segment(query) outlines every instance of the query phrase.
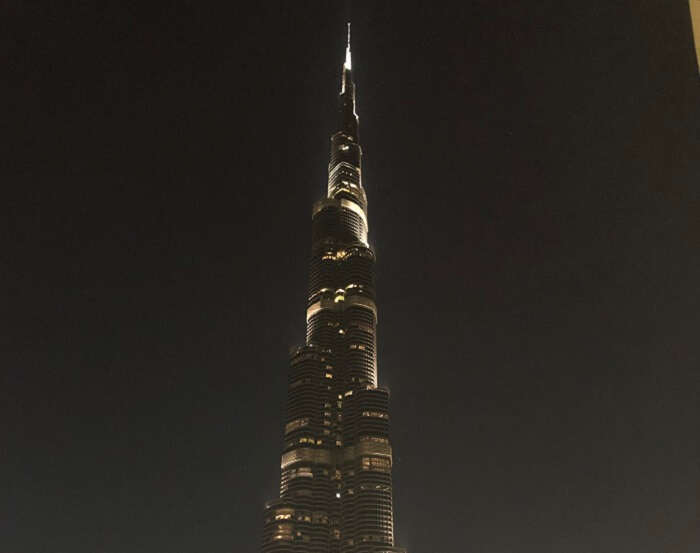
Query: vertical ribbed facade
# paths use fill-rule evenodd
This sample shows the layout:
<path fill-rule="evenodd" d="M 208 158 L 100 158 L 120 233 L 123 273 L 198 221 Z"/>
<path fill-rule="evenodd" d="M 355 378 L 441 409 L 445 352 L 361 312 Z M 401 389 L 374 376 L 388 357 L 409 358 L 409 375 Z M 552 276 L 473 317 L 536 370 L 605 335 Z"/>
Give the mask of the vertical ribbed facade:
<path fill-rule="evenodd" d="M 376 347 L 377 310 L 375 300 L 374 268 L 375 256 L 368 243 L 367 199 L 362 184 L 361 156 L 348 31 L 348 43 L 339 99 L 339 129 L 331 138 L 327 196 L 314 204 L 312 212 L 312 240 L 306 324 L 306 342 L 290 351 L 287 411 L 281 464 L 280 497 L 267 503 L 265 508 L 262 553 L 392 553 L 405 551 L 394 545 L 394 523 L 392 493 L 392 449 L 389 435 L 388 390 L 378 386 Z"/>

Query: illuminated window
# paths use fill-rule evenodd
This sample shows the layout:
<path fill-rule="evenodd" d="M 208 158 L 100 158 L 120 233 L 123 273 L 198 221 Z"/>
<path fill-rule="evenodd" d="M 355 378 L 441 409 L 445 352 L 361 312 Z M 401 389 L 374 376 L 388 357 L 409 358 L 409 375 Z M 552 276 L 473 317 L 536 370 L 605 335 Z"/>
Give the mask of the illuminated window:
<path fill-rule="evenodd" d="M 372 457 L 362 457 L 362 469 L 364 470 L 390 473 L 391 466 L 391 462 L 388 458 Z"/>
<path fill-rule="evenodd" d="M 385 444 L 386 444 L 390 443 L 388 439 L 383 437 L 369 436 L 361 436 L 359 441 L 364 441 L 362 442 L 368 441 Z"/>
<path fill-rule="evenodd" d="M 285 524 L 277 524 L 277 533 L 273 536 L 273 540 L 289 540 L 289 541 L 293 540 L 292 526 Z"/>
<path fill-rule="evenodd" d="M 285 477 L 290 480 L 301 477 L 302 478 L 313 478 L 313 472 L 311 468 L 307 467 L 299 467 L 297 468 L 288 469 L 285 473 Z"/>
<path fill-rule="evenodd" d="M 361 416 L 368 417 L 387 419 L 389 418 L 388 414 L 380 412 L 372 411 L 363 411 Z"/>
<path fill-rule="evenodd" d="M 300 418 L 289 422 L 285 426 L 285 435 L 301 427 L 308 426 L 309 422 L 309 418 Z"/>

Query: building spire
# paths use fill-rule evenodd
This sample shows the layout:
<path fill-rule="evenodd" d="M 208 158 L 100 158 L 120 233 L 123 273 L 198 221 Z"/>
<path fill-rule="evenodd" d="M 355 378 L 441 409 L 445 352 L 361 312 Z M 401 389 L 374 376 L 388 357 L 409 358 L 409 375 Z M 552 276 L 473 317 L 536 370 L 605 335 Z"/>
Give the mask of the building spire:
<path fill-rule="evenodd" d="M 358 130 L 358 118 L 356 112 L 355 85 L 353 80 L 351 56 L 350 33 L 350 24 L 348 21 L 347 26 L 347 39 L 345 56 L 345 60 L 342 67 L 342 73 L 340 99 L 340 116 L 341 130 L 356 141 L 359 141 Z"/>
<path fill-rule="evenodd" d="M 351 25 L 349 21 L 347 24 L 347 34 L 346 55 L 345 60 L 344 67 L 350 70 L 352 69 L 351 56 Z"/>

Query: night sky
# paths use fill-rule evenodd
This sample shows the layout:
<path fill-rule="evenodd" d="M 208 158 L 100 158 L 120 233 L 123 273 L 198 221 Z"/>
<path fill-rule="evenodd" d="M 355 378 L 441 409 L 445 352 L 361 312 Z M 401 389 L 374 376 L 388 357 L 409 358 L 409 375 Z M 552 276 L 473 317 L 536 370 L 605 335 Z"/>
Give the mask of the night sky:
<path fill-rule="evenodd" d="M 380 382 L 391 388 L 397 542 L 413 553 L 696 553 L 700 548 L 698 524 L 700 407 L 700 86 L 687 1 L 470 0 L 458 6 L 381 2 L 359 4 L 291 2 L 208 3 L 90 2 L 5 2 L 2 11 L 2 135 L 0 225 L 0 553 L 257 553 L 264 501 L 277 496 L 289 346 L 303 341 L 311 204 L 325 193 L 329 135 L 333 132 L 346 20 L 350 17 L 372 244 L 377 253 Z"/>

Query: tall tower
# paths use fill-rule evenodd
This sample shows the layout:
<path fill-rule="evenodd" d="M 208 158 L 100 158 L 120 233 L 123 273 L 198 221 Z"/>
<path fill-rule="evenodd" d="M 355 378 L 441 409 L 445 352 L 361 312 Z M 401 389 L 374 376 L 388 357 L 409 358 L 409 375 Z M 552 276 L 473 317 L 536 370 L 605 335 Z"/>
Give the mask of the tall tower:
<path fill-rule="evenodd" d="M 312 244 L 306 322 L 306 342 L 290 351 L 287 411 L 281 465 L 280 497 L 267 503 L 265 508 L 262 553 L 405 553 L 404 549 L 395 546 L 392 489 L 392 450 L 389 437 L 388 390 L 378 386 L 376 347 L 377 308 L 375 302 L 374 266 L 375 256 L 368 243 L 367 198 L 362 185 L 361 150 L 350 47 L 350 24 L 340 89 L 338 130 L 331 138 L 327 196 L 314 204 L 312 212 Z"/>

